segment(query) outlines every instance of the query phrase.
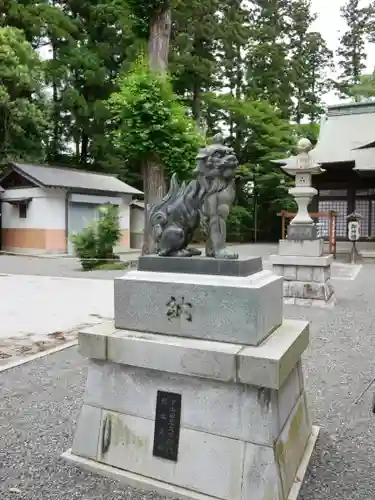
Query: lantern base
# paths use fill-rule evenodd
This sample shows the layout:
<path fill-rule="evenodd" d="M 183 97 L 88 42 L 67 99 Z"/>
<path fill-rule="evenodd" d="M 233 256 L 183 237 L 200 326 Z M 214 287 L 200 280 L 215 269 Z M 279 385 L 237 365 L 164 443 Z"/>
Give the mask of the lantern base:
<path fill-rule="evenodd" d="M 309 240 L 317 240 L 317 228 L 315 224 L 290 224 L 287 230 L 287 234 L 288 240 L 294 240 L 298 241 Z"/>
<path fill-rule="evenodd" d="M 332 307 L 335 303 L 335 299 L 334 290 L 330 280 L 331 274 L 331 264 L 333 259 L 332 255 L 327 256 L 285 255 L 271 255 L 271 262 L 273 266 L 273 271 L 284 278 L 283 293 L 285 304 L 292 304 L 310 307 Z M 290 243 L 301 244 L 301 242 L 288 242 Z M 316 243 L 314 242 L 303 242 L 306 243 Z"/>

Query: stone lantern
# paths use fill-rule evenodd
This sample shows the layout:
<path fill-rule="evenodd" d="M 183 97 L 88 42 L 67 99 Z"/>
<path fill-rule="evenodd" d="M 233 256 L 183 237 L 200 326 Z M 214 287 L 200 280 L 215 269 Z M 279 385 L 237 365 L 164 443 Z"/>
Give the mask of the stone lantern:
<path fill-rule="evenodd" d="M 297 213 L 290 223 L 288 228 L 287 239 L 279 242 L 278 254 L 271 256 L 273 271 L 284 277 L 284 303 L 311 306 L 325 306 L 334 304 L 334 292 L 330 280 L 333 255 L 324 255 L 324 240 L 317 235 L 317 227 L 308 212 L 308 207 L 313 197 L 317 194 L 317 190 L 312 187 L 312 176 L 325 172 L 311 156 L 312 144 L 308 139 L 301 139 L 298 144 L 298 155 L 285 160 L 281 160 L 276 163 L 282 163 L 281 168 L 290 175 L 295 176 L 295 186 L 288 191 L 294 198 L 298 207 Z"/>
<path fill-rule="evenodd" d="M 313 160 L 309 154 L 312 149 L 312 143 L 307 139 L 301 139 L 298 144 L 298 150 L 299 154 L 294 158 L 294 162 L 281 167 L 287 174 L 295 176 L 295 187 L 290 188 L 289 192 L 294 198 L 297 204 L 298 208 L 297 214 L 291 222 L 288 228 L 288 238 L 296 240 L 313 240 L 317 238 L 317 229 L 313 221 L 308 212 L 308 207 L 313 197 L 317 194 L 317 190 L 312 187 L 312 176 L 320 174 L 324 172 L 320 165 Z"/>

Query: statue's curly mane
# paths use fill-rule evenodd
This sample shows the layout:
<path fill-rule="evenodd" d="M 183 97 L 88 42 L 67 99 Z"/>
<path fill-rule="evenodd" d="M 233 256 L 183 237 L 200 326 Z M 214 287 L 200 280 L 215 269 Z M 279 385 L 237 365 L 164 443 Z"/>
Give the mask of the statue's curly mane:
<path fill-rule="evenodd" d="M 227 154 L 218 160 L 219 159 L 214 160 L 213 155 L 218 151 L 216 150 L 208 157 L 199 161 L 195 170 L 197 180 L 207 195 L 210 195 L 224 190 L 233 183 L 233 178 L 225 176 L 224 173 L 229 168 L 228 160 L 232 155 L 231 151 L 229 148 Z"/>

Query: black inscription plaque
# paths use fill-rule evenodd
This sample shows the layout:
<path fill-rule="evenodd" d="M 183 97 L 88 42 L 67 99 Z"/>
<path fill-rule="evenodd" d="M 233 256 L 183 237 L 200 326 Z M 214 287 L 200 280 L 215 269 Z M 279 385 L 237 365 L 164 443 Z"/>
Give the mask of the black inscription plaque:
<path fill-rule="evenodd" d="M 181 395 L 168 392 L 158 391 L 157 396 L 155 421 L 153 454 L 154 456 L 177 462 L 180 430 L 181 410 Z"/>

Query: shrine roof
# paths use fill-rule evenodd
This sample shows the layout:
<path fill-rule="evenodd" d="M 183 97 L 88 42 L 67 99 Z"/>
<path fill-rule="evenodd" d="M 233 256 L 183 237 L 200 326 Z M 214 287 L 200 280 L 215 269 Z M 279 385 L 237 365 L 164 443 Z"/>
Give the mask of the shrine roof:
<path fill-rule="evenodd" d="M 375 101 L 369 101 L 358 103 L 348 103 L 329 106 L 326 114 L 322 119 L 318 141 L 314 149 L 310 152 L 311 158 L 321 165 L 343 163 L 354 163 L 354 169 L 360 171 L 375 170 Z M 295 156 L 286 159 L 276 160 L 277 164 L 290 164 L 294 162 Z"/>

